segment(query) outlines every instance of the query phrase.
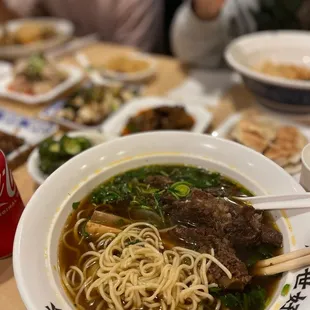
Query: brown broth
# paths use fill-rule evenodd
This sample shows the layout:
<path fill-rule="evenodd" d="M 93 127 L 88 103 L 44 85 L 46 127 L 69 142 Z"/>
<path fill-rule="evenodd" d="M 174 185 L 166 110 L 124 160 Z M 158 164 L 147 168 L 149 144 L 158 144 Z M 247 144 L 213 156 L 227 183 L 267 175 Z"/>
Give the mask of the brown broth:
<path fill-rule="evenodd" d="M 79 203 L 78 208 L 71 213 L 67 220 L 62 233 L 62 237 L 67 232 L 74 227 L 77 220 L 77 216 L 79 212 L 83 211 L 83 217 L 90 218 L 94 210 L 99 210 L 112 213 L 126 218 L 130 218 L 129 213 L 129 201 L 125 200 L 114 204 L 113 203 L 97 205 L 92 201 L 92 194 L 91 194 Z M 62 238 L 59 243 L 58 255 L 59 259 L 59 266 L 60 272 L 64 272 L 66 270 L 72 265 L 77 265 L 80 256 L 66 247 L 65 248 Z M 278 285 L 280 279 L 280 275 L 275 277 L 258 277 L 254 279 L 251 285 L 258 285 L 262 287 L 266 290 L 268 299 L 271 299 Z M 251 193 L 240 185 L 230 180 L 220 176 L 220 186 L 211 187 L 208 189 L 225 188 L 229 188 L 228 192 L 237 195 L 251 195 Z M 90 249 L 87 240 L 85 240 L 79 244 L 77 242 L 73 237 L 71 233 L 66 239 L 69 244 L 80 251 L 80 253 L 84 253 Z M 168 233 L 163 235 L 162 236 L 163 240 L 178 246 L 185 246 L 184 241 L 172 237 Z M 244 261 L 248 260 L 248 252 L 243 249 L 236 249 L 238 257 Z M 268 213 L 264 213 L 263 222 L 275 225 L 273 218 Z M 95 303 L 91 305 L 85 300 L 82 304 L 87 309 L 94 310 L 99 303 Z M 282 249 L 274 249 L 272 253 L 274 256 L 280 254 Z M 113 178 L 102 184 L 104 185 L 111 183 L 116 178 Z M 159 166 L 165 171 L 167 171 L 166 167 L 172 167 L 170 166 Z M 181 169 L 182 166 L 171 166 L 175 169 Z M 221 196 L 223 197 L 223 189 L 220 189 Z M 71 295 L 65 287 L 65 289 L 69 297 Z M 115 223 L 115 224 L 116 229 L 121 227 Z M 170 223 L 166 223 L 166 226 L 169 227 Z M 173 170 L 170 169 L 168 172 Z"/>

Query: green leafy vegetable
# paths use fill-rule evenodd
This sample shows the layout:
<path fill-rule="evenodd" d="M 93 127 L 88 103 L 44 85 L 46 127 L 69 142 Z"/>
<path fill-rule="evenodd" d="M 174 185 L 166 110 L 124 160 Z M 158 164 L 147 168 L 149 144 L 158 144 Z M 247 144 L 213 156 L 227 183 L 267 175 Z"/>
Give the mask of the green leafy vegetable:
<path fill-rule="evenodd" d="M 254 287 L 249 290 L 242 293 L 239 292 L 235 293 L 231 293 L 219 296 L 220 299 L 225 306 L 231 310 L 263 310 L 265 309 L 266 299 L 266 292 L 263 288 L 259 287 Z"/>
<path fill-rule="evenodd" d="M 281 294 L 282 296 L 286 296 L 289 292 L 291 286 L 289 285 L 291 284 L 285 284 L 282 289 Z"/>
<path fill-rule="evenodd" d="M 218 294 L 223 290 L 219 287 L 213 287 L 209 288 L 209 290 L 210 294 L 214 295 L 217 294 Z"/>
<path fill-rule="evenodd" d="M 80 203 L 79 201 L 77 202 L 72 203 L 72 208 L 75 210 L 79 207 Z"/>
<path fill-rule="evenodd" d="M 274 247 L 270 245 L 269 245 L 261 244 L 263 245 L 249 249 L 249 253 L 251 253 L 251 256 L 247 259 L 246 264 L 248 268 L 251 267 L 253 267 L 259 260 L 266 259 L 273 257 Z"/>
<path fill-rule="evenodd" d="M 151 186 L 146 184 L 140 183 L 138 183 L 136 188 L 138 188 L 136 189 L 142 193 L 147 194 L 151 194 L 155 193 L 159 191 L 159 189 L 151 187 Z"/>
<path fill-rule="evenodd" d="M 232 310 L 244 310 L 243 307 L 242 302 L 242 298 L 240 293 L 236 293 L 238 294 L 227 294 L 223 296 L 220 296 L 220 298 L 223 304 L 227 307 Z"/>

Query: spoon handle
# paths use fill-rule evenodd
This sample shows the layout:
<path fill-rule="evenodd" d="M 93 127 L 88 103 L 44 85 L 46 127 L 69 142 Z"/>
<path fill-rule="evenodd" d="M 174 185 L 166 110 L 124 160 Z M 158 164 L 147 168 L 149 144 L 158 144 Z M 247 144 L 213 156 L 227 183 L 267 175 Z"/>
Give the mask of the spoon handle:
<path fill-rule="evenodd" d="M 294 209 L 310 209 L 310 199 L 308 198 L 309 199 L 300 200 L 284 201 L 276 202 L 256 203 L 253 204 L 253 207 L 258 210 L 267 210 Z"/>
<path fill-rule="evenodd" d="M 255 197 L 247 197 L 237 198 L 238 200 L 245 201 L 253 205 L 254 208 L 258 210 L 268 210 L 291 209 L 297 209 L 310 208 L 310 193 L 304 193 L 306 194 L 284 195 L 259 196 Z"/>

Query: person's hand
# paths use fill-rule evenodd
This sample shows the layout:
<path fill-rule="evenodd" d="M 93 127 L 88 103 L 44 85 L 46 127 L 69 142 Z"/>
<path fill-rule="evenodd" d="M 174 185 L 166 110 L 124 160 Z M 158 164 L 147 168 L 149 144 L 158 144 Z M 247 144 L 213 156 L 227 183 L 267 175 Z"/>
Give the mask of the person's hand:
<path fill-rule="evenodd" d="M 211 20 L 217 17 L 219 14 L 224 4 L 225 0 L 192 0 L 193 2 L 193 8 L 197 16 L 202 19 L 207 20 Z"/>

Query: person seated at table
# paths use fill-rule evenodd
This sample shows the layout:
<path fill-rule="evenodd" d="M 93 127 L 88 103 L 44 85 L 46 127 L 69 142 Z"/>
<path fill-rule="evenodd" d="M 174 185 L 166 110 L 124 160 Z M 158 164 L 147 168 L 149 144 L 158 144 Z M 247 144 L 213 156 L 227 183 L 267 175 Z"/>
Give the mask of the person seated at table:
<path fill-rule="evenodd" d="M 163 0 L 60 0 L 0 0 L 0 10 L 4 16 L 4 10 L 15 13 L 19 17 L 48 15 L 70 20 L 75 24 L 78 35 L 84 35 L 97 32 L 103 40 L 121 44 L 135 46 L 145 51 L 158 51 L 161 47 L 163 20 Z"/>
<path fill-rule="evenodd" d="M 262 30 L 295 29 L 299 29 L 310 30 L 310 0 L 192 0 L 184 3 L 177 12 L 173 23 L 171 36 L 172 40 L 172 45 L 175 55 L 179 57 L 182 62 L 205 67 L 214 68 L 223 65 L 223 53 L 227 44 L 234 38 L 249 33 Z"/>

